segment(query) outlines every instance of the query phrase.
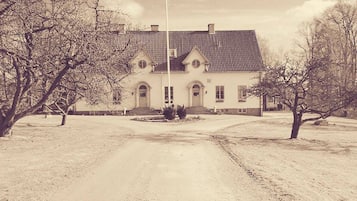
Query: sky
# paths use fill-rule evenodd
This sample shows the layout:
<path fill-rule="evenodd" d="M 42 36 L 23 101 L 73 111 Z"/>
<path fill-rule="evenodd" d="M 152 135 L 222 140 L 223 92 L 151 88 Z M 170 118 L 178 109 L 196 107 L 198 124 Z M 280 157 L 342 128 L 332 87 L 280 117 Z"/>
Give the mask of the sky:
<path fill-rule="evenodd" d="M 297 32 L 301 23 L 312 19 L 316 15 L 320 14 L 327 8 L 335 4 L 338 0 L 167 0 L 169 13 L 169 30 L 188 30 L 192 31 L 197 30 L 207 30 L 208 23 L 214 23 L 216 31 L 223 30 L 255 30 L 258 36 L 268 40 L 269 45 L 276 51 L 287 50 L 293 47 L 293 41 L 297 36 Z M 128 14 L 131 21 L 144 27 L 149 27 L 153 24 L 159 25 L 159 31 L 166 31 L 165 0 L 101 0 L 102 6 L 107 9 L 120 10 Z"/>

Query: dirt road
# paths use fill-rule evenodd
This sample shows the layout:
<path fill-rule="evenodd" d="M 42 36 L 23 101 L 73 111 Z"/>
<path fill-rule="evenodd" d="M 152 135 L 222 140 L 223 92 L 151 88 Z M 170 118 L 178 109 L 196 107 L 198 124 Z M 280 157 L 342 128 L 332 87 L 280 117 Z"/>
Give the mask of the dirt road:
<path fill-rule="evenodd" d="M 189 201 L 198 200 L 202 201 L 225 200 L 276 200 L 267 189 L 258 184 L 248 175 L 246 171 L 233 160 L 229 156 L 225 151 L 221 149 L 212 135 L 220 129 L 234 125 L 236 121 L 225 118 L 218 124 L 213 124 L 208 120 L 193 124 L 188 123 L 178 127 L 168 124 L 148 124 L 135 122 L 128 126 L 133 128 L 133 134 L 126 143 L 122 146 L 103 164 L 55 195 L 53 200 L 64 201 L 92 201 L 115 201 L 137 201 L 141 200 L 160 201 L 182 200 Z M 158 125 L 162 133 L 154 133 Z M 164 132 L 169 129 L 171 133 Z"/>

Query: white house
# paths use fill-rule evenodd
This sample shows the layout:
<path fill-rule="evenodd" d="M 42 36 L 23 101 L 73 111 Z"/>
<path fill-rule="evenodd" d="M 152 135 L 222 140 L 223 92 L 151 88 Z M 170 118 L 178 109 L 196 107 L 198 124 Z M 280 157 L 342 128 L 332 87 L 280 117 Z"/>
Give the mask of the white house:
<path fill-rule="evenodd" d="M 263 69 L 263 64 L 255 33 L 251 30 L 243 31 L 215 31 L 214 24 L 208 24 L 208 31 L 170 31 L 170 36 L 171 100 L 173 105 L 183 105 L 187 108 L 200 108 L 205 110 L 233 114 L 261 115 L 262 107 L 262 101 L 260 97 L 247 96 L 247 88 L 260 80 Z M 95 111 L 99 112 L 112 111 L 134 111 L 139 109 L 160 110 L 168 103 L 168 79 L 166 57 L 166 33 L 158 30 L 158 25 L 153 25 L 151 31 L 130 32 L 132 39 L 140 45 L 140 49 L 128 64 L 132 66 L 132 73 L 121 82 L 125 89 L 120 93 L 121 100 L 117 102 L 118 94 L 113 94 L 113 102 L 108 105 L 90 105 L 84 102 L 76 104 L 76 112 Z"/>

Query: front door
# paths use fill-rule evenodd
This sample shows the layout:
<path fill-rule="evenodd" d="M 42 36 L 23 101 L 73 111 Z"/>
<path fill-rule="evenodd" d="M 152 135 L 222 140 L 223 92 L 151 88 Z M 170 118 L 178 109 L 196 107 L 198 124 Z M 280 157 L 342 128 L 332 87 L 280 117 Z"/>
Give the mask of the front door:
<path fill-rule="evenodd" d="M 195 84 L 192 88 L 192 106 L 201 106 L 201 90 L 200 86 L 196 84 L 196 86 Z"/>
<path fill-rule="evenodd" d="M 139 88 L 139 107 L 148 107 L 147 100 L 147 87 L 145 85 L 141 85 Z"/>

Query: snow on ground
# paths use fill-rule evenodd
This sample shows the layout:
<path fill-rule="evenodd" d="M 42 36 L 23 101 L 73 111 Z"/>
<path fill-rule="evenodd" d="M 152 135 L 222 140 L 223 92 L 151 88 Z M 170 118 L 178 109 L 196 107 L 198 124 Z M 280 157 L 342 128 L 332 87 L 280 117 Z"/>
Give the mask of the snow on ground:
<path fill-rule="evenodd" d="M 218 132 L 219 143 L 230 156 L 234 160 L 260 185 L 275 193 L 279 199 L 286 200 L 332 200 L 357 200 L 357 121 L 331 117 L 329 120 L 330 126 L 315 126 L 310 123 L 303 125 L 297 140 L 287 140 L 291 119 L 288 115 L 287 118 L 271 119 L 267 119 L 259 121 L 224 129 Z"/>
<path fill-rule="evenodd" d="M 32 116 L 22 120 L 17 123 L 13 131 L 13 135 L 9 137 L 0 138 L 0 200 L 36 201 L 43 200 L 62 185 L 65 185 L 77 177 L 81 177 L 86 170 L 102 160 L 111 152 L 125 142 L 125 137 L 131 133 L 129 129 L 119 128 L 112 128 L 108 129 L 96 121 L 97 117 L 79 117 L 69 118 L 68 125 L 63 127 L 59 127 L 61 118 L 54 116 L 46 119 L 42 116 Z"/>
<path fill-rule="evenodd" d="M 216 200 L 357 200 L 357 121 L 340 118 L 329 118 L 329 126 L 314 126 L 309 123 L 303 126 L 298 140 L 288 140 L 290 129 L 291 115 L 287 113 L 267 113 L 262 117 L 255 117 L 224 115 L 201 115 L 204 120 L 180 123 L 139 122 L 129 120 L 133 117 L 101 116 L 69 116 L 67 126 L 59 127 L 60 119 L 57 115 L 46 119 L 42 116 L 27 117 L 16 124 L 12 137 L 0 138 L 0 201 L 31 200 L 52 200 L 52 195 L 65 192 L 67 187 L 74 188 L 82 182 L 100 179 L 102 172 L 120 172 L 119 176 L 139 189 L 132 189 L 125 186 L 121 187 L 121 191 L 142 190 L 138 197 L 130 197 L 126 200 L 196 200 L 206 194 Z M 176 186 L 183 182 L 187 186 L 176 187 L 174 183 L 166 183 L 168 178 L 177 178 Z M 124 161 L 129 162 L 121 168 L 112 170 L 113 165 Z M 175 190 L 177 197 L 166 193 Z M 162 170 L 166 171 L 167 175 L 161 175 Z M 161 190 L 153 187 L 162 185 Z"/>

